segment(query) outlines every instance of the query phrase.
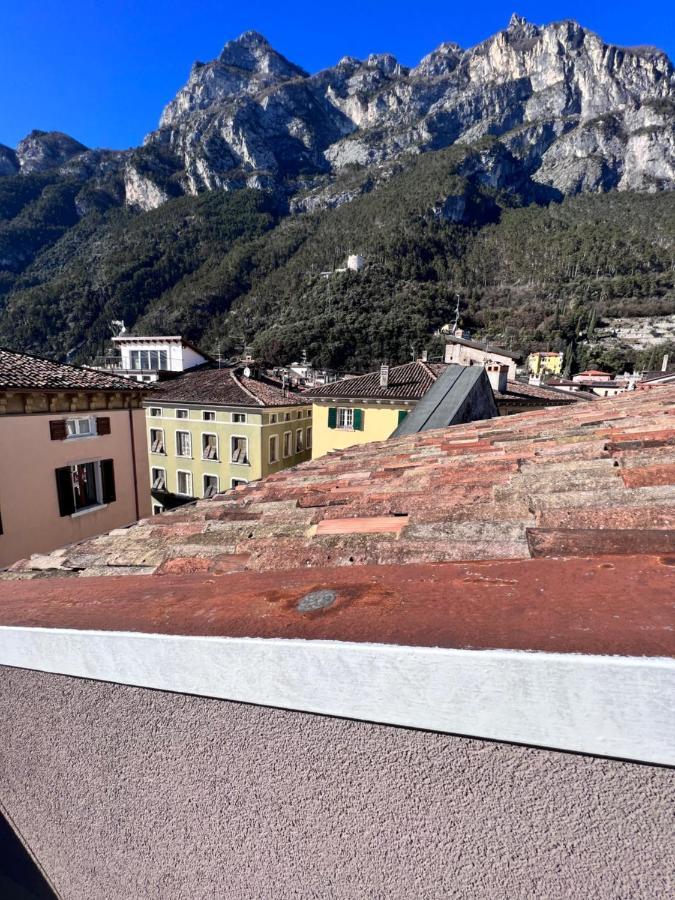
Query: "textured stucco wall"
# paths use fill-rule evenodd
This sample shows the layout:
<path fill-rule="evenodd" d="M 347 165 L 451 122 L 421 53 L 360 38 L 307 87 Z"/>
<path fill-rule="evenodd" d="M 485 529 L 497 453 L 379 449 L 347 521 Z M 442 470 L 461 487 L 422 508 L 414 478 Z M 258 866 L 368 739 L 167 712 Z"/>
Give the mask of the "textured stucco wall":
<path fill-rule="evenodd" d="M 673 774 L 671 770 L 210 700 L 6 668 L 0 671 L 0 800 L 64 898 L 270 898 L 299 897 L 380 898 L 436 897 L 657 898 L 671 895 L 675 852 L 672 830 Z"/>
<path fill-rule="evenodd" d="M 145 414 L 143 409 L 103 409 L 91 411 L 91 415 L 110 417 L 111 434 L 62 441 L 50 439 L 49 421 L 68 417 L 65 412 L 0 417 L 0 509 L 4 531 L 0 538 L 0 566 L 6 566 L 33 553 L 44 553 L 132 523 L 151 514 L 145 430 Z M 60 517 L 54 470 L 63 465 L 113 458 L 117 501 L 76 516 Z M 133 427 L 139 508 L 137 517 L 134 493 L 134 472 L 131 435 L 132 423 Z M 73 415 L 89 414 L 82 411 Z"/>

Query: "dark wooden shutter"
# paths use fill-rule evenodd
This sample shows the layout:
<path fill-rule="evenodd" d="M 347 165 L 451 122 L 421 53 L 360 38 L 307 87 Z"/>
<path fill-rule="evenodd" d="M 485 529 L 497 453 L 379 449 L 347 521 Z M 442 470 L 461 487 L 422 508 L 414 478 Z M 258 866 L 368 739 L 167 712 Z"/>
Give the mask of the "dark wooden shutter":
<path fill-rule="evenodd" d="M 399 410 L 398 415 L 398 424 L 400 425 L 406 417 L 408 415 L 408 411 L 406 410 Z"/>
<path fill-rule="evenodd" d="M 60 514 L 61 517 L 72 515 L 75 511 L 75 507 L 71 471 L 70 465 L 55 469 L 58 498 Z"/>
<path fill-rule="evenodd" d="M 332 407 L 328 409 L 328 427 L 331 429 L 335 429 L 337 425 L 337 409 Z"/>
<path fill-rule="evenodd" d="M 354 409 L 353 416 L 353 426 L 354 430 L 363 431 L 363 423 L 364 417 L 362 409 Z"/>
<path fill-rule="evenodd" d="M 97 435 L 109 435 L 111 432 L 111 424 L 110 417 L 104 416 L 106 417 L 100 416 L 96 418 Z"/>
<path fill-rule="evenodd" d="M 114 473 L 114 467 L 112 459 L 101 460 L 100 466 L 101 468 L 102 492 L 102 503 L 110 503 L 116 501 Z"/>
<path fill-rule="evenodd" d="M 49 423 L 51 440 L 65 440 L 67 437 L 67 427 L 65 419 L 61 419 L 57 420 L 51 420 Z"/>

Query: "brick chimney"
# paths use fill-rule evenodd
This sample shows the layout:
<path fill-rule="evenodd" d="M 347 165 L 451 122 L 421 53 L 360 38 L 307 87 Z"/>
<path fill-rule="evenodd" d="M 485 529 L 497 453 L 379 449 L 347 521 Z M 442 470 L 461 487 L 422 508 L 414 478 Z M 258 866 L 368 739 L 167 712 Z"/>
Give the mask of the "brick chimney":
<path fill-rule="evenodd" d="M 508 377 L 508 366 L 495 363 L 488 363 L 485 368 L 493 391 L 505 393 L 507 389 Z"/>
<path fill-rule="evenodd" d="M 383 363 L 380 370 L 380 387 L 387 387 L 389 382 L 389 366 Z"/>

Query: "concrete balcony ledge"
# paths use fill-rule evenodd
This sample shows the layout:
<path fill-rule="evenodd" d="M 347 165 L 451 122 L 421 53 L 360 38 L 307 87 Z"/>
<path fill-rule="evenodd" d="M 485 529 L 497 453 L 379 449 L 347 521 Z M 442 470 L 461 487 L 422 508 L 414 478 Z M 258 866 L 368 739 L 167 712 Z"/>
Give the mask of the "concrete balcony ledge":
<path fill-rule="evenodd" d="M 387 724 L 666 765 L 675 765 L 675 657 L 672 560 L 663 556 L 581 560 L 537 560 L 290 571 L 265 574 L 137 576 L 69 579 L 48 578 L 0 584 L 0 664 L 142 687 Z"/>

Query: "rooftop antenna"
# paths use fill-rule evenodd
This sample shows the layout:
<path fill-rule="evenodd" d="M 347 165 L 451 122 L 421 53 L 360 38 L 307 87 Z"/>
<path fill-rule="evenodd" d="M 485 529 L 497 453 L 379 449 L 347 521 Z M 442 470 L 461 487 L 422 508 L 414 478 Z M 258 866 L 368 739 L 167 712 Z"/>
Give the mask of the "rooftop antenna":
<path fill-rule="evenodd" d="M 220 370 L 222 363 L 221 348 L 221 344 L 219 342 L 217 350 L 217 357 L 218 367 Z"/>

